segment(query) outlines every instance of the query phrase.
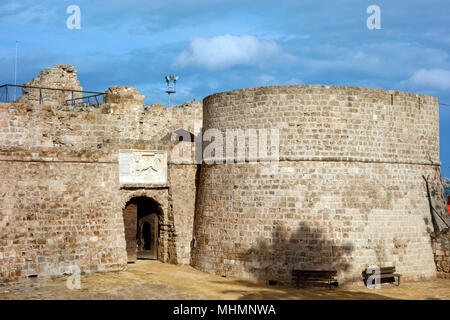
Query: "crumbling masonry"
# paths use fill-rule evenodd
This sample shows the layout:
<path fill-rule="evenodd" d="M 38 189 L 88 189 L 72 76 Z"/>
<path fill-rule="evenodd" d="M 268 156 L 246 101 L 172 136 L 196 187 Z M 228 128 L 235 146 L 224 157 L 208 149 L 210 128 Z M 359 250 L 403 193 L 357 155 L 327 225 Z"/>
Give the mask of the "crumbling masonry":
<path fill-rule="evenodd" d="M 14 103 L 0 103 L 0 283 L 19 281 L 32 277 L 61 276 L 74 264 L 83 272 L 121 270 L 140 256 L 171 263 L 190 264 L 202 271 L 249 280 L 290 282 L 291 270 L 295 268 L 336 268 L 341 279 L 356 279 L 368 265 L 395 265 L 405 279 L 431 278 L 437 275 L 430 236 L 433 226 L 425 180 L 436 190 L 442 190 L 439 156 L 438 100 L 429 96 L 381 90 L 324 86 L 283 86 L 239 90 L 211 95 L 200 102 L 192 102 L 169 108 L 158 105 L 144 106 L 144 97 L 132 87 L 112 87 L 105 92 L 104 103 L 99 106 L 65 106 L 70 93 L 56 94 L 40 104 L 33 91 L 27 91 Z M 198 144 L 185 139 L 201 137 L 202 130 L 217 129 L 225 135 L 226 130 L 270 128 L 279 131 L 279 160 L 276 164 L 258 161 L 202 163 L 195 161 L 195 149 Z M 58 65 L 43 72 L 28 85 L 81 90 L 74 67 Z"/>

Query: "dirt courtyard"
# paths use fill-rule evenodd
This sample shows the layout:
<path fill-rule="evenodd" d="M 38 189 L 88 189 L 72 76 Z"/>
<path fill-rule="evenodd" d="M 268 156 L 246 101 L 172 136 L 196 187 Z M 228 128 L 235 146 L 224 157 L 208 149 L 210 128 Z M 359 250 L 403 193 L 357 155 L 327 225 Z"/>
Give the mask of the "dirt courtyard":
<path fill-rule="evenodd" d="M 165 264 L 155 261 L 138 260 L 136 264 L 129 264 L 126 270 L 118 272 L 98 273 L 81 276 L 80 289 L 69 289 L 66 284 L 69 277 L 50 279 L 33 279 L 25 283 L 0 286 L 0 300 L 19 299 L 59 299 L 70 300 L 89 299 L 102 300 L 117 299 L 170 299 L 219 299 L 240 300 L 263 299 L 298 299 L 302 300 L 333 299 L 439 299 L 450 300 L 450 279 L 438 279 L 420 282 L 404 282 L 399 287 L 385 283 L 380 289 L 369 289 L 361 285 L 354 285 L 331 289 L 319 287 L 297 289 L 278 285 L 274 286 L 265 285 L 207 274 L 194 269 L 189 266 L 180 266 Z"/>

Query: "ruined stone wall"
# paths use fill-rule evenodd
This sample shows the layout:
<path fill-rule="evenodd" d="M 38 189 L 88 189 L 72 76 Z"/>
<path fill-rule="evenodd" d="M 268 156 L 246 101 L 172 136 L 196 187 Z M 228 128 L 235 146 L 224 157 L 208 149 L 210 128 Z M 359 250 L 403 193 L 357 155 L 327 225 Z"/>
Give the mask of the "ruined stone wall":
<path fill-rule="evenodd" d="M 191 243 L 193 236 L 195 204 L 197 193 L 197 175 L 200 168 L 195 165 L 171 165 L 169 171 L 171 182 L 171 188 L 172 208 L 174 221 L 178 243 L 176 247 L 177 262 L 183 264 L 190 264 Z"/>
<path fill-rule="evenodd" d="M 83 272 L 117 270 L 126 266 L 127 258 L 125 246 L 123 212 L 126 203 L 134 197 L 147 196 L 157 201 L 163 213 L 161 218 L 160 261 L 176 263 L 188 262 L 190 258 L 188 248 L 192 237 L 192 219 L 195 200 L 195 180 L 197 167 L 192 161 L 173 165 L 170 155 L 175 145 L 171 140 L 172 132 L 181 128 L 192 131 L 202 116 L 201 103 L 194 102 L 178 107 L 165 108 L 158 105 L 143 108 L 143 98 L 136 89 L 115 87 L 110 90 L 112 97 L 99 108 L 75 108 L 34 104 L 0 103 L 0 283 L 21 280 L 34 275 L 45 276 L 62 275 L 69 265 L 78 265 Z M 169 155 L 168 186 L 156 188 L 124 188 L 119 185 L 118 168 L 118 153 L 120 149 L 165 150 Z M 112 95 L 123 97 L 115 100 Z"/>
<path fill-rule="evenodd" d="M 359 279 L 363 270 L 370 265 L 387 266 L 394 265 L 406 279 L 429 278 L 436 274 L 429 234 L 432 227 L 424 175 L 431 184 L 440 183 L 438 99 L 429 96 L 370 89 L 321 86 L 282 86 L 238 90 L 211 95 L 204 99 L 204 130 L 217 127 L 225 138 L 227 130 L 266 129 L 277 129 L 279 133 L 279 162 L 253 163 L 247 161 L 250 143 L 246 142 L 247 162 L 237 164 L 227 163 L 202 164 L 192 252 L 192 265 L 202 271 L 260 281 L 275 280 L 290 284 L 292 269 L 307 269 L 336 268 L 342 281 Z M 267 142 L 269 149 L 273 136 Z"/>
<path fill-rule="evenodd" d="M 79 81 L 77 78 L 77 72 L 73 66 L 60 64 L 44 70 L 42 70 L 38 76 L 30 81 L 22 84 L 26 86 L 42 88 L 65 89 L 79 91 L 83 91 Z M 22 103 L 40 103 L 41 100 L 43 104 L 53 105 L 67 105 L 66 100 L 83 97 L 81 92 L 77 92 L 54 90 L 30 88 L 22 88 L 22 95 L 18 98 L 17 102 Z"/>
<path fill-rule="evenodd" d="M 432 234 L 432 244 L 435 261 L 437 269 L 438 276 L 442 278 L 450 278 L 450 228 L 440 232 Z"/>

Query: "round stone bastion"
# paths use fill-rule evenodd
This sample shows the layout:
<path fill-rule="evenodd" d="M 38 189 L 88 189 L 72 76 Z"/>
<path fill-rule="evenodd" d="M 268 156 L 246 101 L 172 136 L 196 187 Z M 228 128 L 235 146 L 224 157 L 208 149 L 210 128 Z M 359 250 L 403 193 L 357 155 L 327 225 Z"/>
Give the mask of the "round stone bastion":
<path fill-rule="evenodd" d="M 394 266 L 403 279 L 428 279 L 437 276 L 429 234 L 432 229 L 427 183 L 430 187 L 440 183 L 439 138 L 439 105 L 437 97 L 386 90 L 315 85 L 311 86 L 281 86 L 244 89 L 210 95 L 203 100 L 203 163 L 201 168 L 192 246 L 191 264 L 199 270 L 220 275 L 255 281 L 275 280 L 279 283 L 291 284 L 293 269 L 337 270 L 340 282 L 360 281 L 362 271 L 371 266 Z M 232 160 L 226 152 L 229 132 L 245 138 L 245 159 Z M 215 162 L 204 155 L 212 149 L 212 142 L 221 143 L 217 137 L 204 142 L 209 129 L 215 129 L 223 135 L 223 151 L 215 151 Z M 259 151 L 257 159 L 249 155 L 256 147 Z M 264 157 L 262 149 L 266 149 L 268 157 Z"/>

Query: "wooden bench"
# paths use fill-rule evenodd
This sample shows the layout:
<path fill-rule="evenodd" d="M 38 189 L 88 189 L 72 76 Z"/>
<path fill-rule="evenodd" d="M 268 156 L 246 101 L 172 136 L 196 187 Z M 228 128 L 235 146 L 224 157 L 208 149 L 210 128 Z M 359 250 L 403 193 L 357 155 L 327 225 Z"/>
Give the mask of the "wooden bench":
<path fill-rule="evenodd" d="M 327 282 L 330 289 L 333 284 L 338 288 L 338 283 L 336 278 L 337 274 L 337 270 L 292 270 L 292 277 L 298 289 L 300 282 Z"/>
<path fill-rule="evenodd" d="M 396 272 L 395 266 L 393 267 L 384 267 L 380 268 L 380 283 L 388 282 L 390 283 L 394 283 L 395 281 L 395 277 L 397 277 L 398 282 L 397 286 L 401 285 L 400 284 L 400 279 L 401 275 L 397 273 Z M 372 273 L 367 272 L 367 268 L 366 270 L 364 270 L 362 274 L 364 279 L 364 282 L 367 287 L 367 282 L 370 276 L 374 275 L 376 271 L 372 271 Z"/>

